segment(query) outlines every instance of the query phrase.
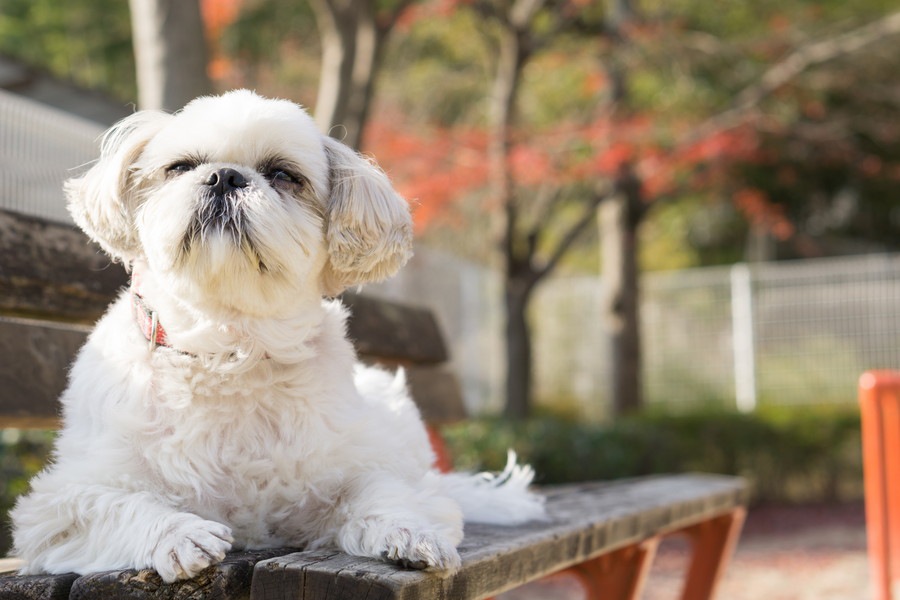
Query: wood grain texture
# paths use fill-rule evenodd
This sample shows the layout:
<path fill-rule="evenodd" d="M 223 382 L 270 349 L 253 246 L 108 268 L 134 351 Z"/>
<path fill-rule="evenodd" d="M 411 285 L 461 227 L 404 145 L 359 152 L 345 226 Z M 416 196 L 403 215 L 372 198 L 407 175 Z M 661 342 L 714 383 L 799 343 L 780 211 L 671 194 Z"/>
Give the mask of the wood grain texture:
<path fill-rule="evenodd" d="M 254 565 L 261 560 L 286 554 L 290 549 L 271 549 L 230 553 L 221 563 L 206 569 L 192 579 L 168 584 L 164 583 L 154 570 L 124 570 L 86 575 L 79 578 L 73 584 L 70 596 L 71 600 L 160 600 L 164 599 L 191 600 L 217 600 L 221 599 L 238 600 L 249 598 Z"/>
<path fill-rule="evenodd" d="M 62 575 L 31 575 L 21 576 L 9 574 L 0 576 L 0 600 L 67 600 L 71 588 L 78 575 L 70 573 Z"/>
<path fill-rule="evenodd" d="M 122 266 L 113 264 L 83 233 L 73 227 L 7 211 L 0 209 L 0 313 L 88 323 L 98 319 L 118 291 L 128 281 Z"/>
<path fill-rule="evenodd" d="M 422 600 L 429 598 L 477 599 L 487 597 L 583 561 L 666 532 L 676 531 L 746 504 L 747 491 L 743 480 L 731 477 L 691 474 L 551 488 L 546 489 L 549 520 L 509 527 L 474 524 L 466 526 L 466 537 L 460 548 L 464 567 L 451 577 L 401 569 L 378 561 L 355 558 L 340 553 L 302 552 L 262 561 L 255 568 L 251 598 L 255 600 L 293 599 L 310 600 L 347 600 L 359 598 L 402 600 Z"/>

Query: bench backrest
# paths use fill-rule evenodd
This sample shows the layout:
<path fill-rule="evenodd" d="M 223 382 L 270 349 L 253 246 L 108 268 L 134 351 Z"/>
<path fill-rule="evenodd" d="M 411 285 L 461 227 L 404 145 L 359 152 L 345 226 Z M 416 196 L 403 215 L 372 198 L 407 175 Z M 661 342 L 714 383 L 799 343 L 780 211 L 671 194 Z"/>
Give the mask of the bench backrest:
<path fill-rule="evenodd" d="M 863 374 L 859 383 L 859 398 L 861 415 L 867 531 L 872 582 L 878 599 L 900 598 L 900 591 L 893 593 L 894 582 L 900 581 L 900 371 L 870 371 Z"/>
<path fill-rule="evenodd" d="M 87 335 L 91 324 L 101 316 L 110 302 L 129 281 L 121 265 L 114 264 L 78 230 L 70 226 L 0 210 L 0 391 L 0 427 L 32 427 L 53 428 L 58 425 L 58 398 L 65 385 L 68 366 Z M 448 354 L 436 320 L 429 310 L 350 293 L 342 297 L 353 313 L 347 329 L 363 360 L 406 368 L 413 393 L 426 421 L 437 424 L 462 419 L 465 415 L 459 384 L 446 365 Z"/>

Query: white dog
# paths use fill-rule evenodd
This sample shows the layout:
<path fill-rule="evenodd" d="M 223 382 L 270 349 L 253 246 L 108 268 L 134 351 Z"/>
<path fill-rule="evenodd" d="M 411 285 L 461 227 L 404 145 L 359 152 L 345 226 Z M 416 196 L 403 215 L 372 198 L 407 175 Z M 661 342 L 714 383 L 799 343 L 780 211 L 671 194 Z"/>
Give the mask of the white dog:
<path fill-rule="evenodd" d="M 359 366 L 345 331 L 346 313 L 338 301 L 323 300 L 349 287 L 393 274 L 410 256 L 411 226 L 408 206 L 377 167 L 317 130 L 310 117 L 296 104 L 238 91 L 195 100 L 175 115 L 143 110 L 125 119 L 106 133 L 99 161 L 83 176 L 66 183 L 69 205 L 76 222 L 111 255 L 133 269 L 132 286 L 110 307 L 80 352 L 63 395 L 64 426 L 57 440 L 54 463 L 33 479 L 31 491 L 13 509 L 15 552 L 27 562 L 24 573 L 90 572 L 124 568 L 153 568 L 168 582 L 193 576 L 235 548 L 335 546 L 354 555 L 383 558 L 412 568 L 457 569 L 463 519 L 504 524 L 542 517 L 542 499 L 528 490 L 532 470 L 511 463 L 500 476 L 437 474 L 424 426 L 405 389 L 404 376 Z"/>

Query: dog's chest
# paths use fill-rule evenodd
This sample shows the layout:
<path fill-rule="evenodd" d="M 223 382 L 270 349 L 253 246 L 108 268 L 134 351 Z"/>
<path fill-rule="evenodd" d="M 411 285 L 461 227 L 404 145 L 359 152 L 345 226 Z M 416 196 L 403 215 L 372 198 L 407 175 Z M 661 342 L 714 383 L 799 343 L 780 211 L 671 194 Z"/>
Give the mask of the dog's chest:
<path fill-rule="evenodd" d="M 338 482 L 332 480 L 326 465 L 339 454 L 343 445 L 341 430 L 331 420 L 325 390 L 315 388 L 307 372 L 264 373 L 241 376 L 239 381 L 200 375 L 184 378 L 178 394 L 190 392 L 189 405 L 171 413 L 171 419 L 158 435 L 148 436 L 143 447 L 144 460 L 154 469 L 161 484 L 188 509 L 227 521 L 234 526 L 255 523 L 288 507 L 307 506 L 336 493 Z"/>

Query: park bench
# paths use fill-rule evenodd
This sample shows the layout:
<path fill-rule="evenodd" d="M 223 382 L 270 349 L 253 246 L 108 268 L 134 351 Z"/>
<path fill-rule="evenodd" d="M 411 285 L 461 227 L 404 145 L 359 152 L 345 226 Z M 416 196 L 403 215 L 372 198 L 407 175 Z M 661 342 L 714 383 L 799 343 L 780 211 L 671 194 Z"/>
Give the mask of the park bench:
<path fill-rule="evenodd" d="M 0 600 L 13 598 L 50 599 L 126 598 L 381 599 L 481 599 L 564 569 L 577 576 L 591 598 L 637 598 L 660 538 L 678 534 L 688 536 L 693 550 L 680 597 L 689 600 L 710 598 L 740 532 L 748 491 L 740 478 L 698 474 L 685 474 L 543 488 L 550 519 L 511 527 L 467 525 L 461 549 L 462 567 L 455 575 L 444 577 L 332 551 L 308 551 L 287 548 L 233 553 L 192 580 L 165 585 L 154 572 L 128 570 L 84 575 L 0 575 Z M 0 210 L 0 316 L 0 427 L 57 427 L 57 398 L 65 383 L 66 368 L 95 320 L 127 279 L 123 269 L 110 263 L 74 228 Z M 348 328 L 362 359 L 407 367 L 412 392 L 431 427 L 465 417 L 459 386 L 446 365 L 447 352 L 436 321 L 429 311 L 350 293 L 343 298 L 353 312 Z M 430 430 L 445 469 L 448 460 L 434 428 Z"/>

